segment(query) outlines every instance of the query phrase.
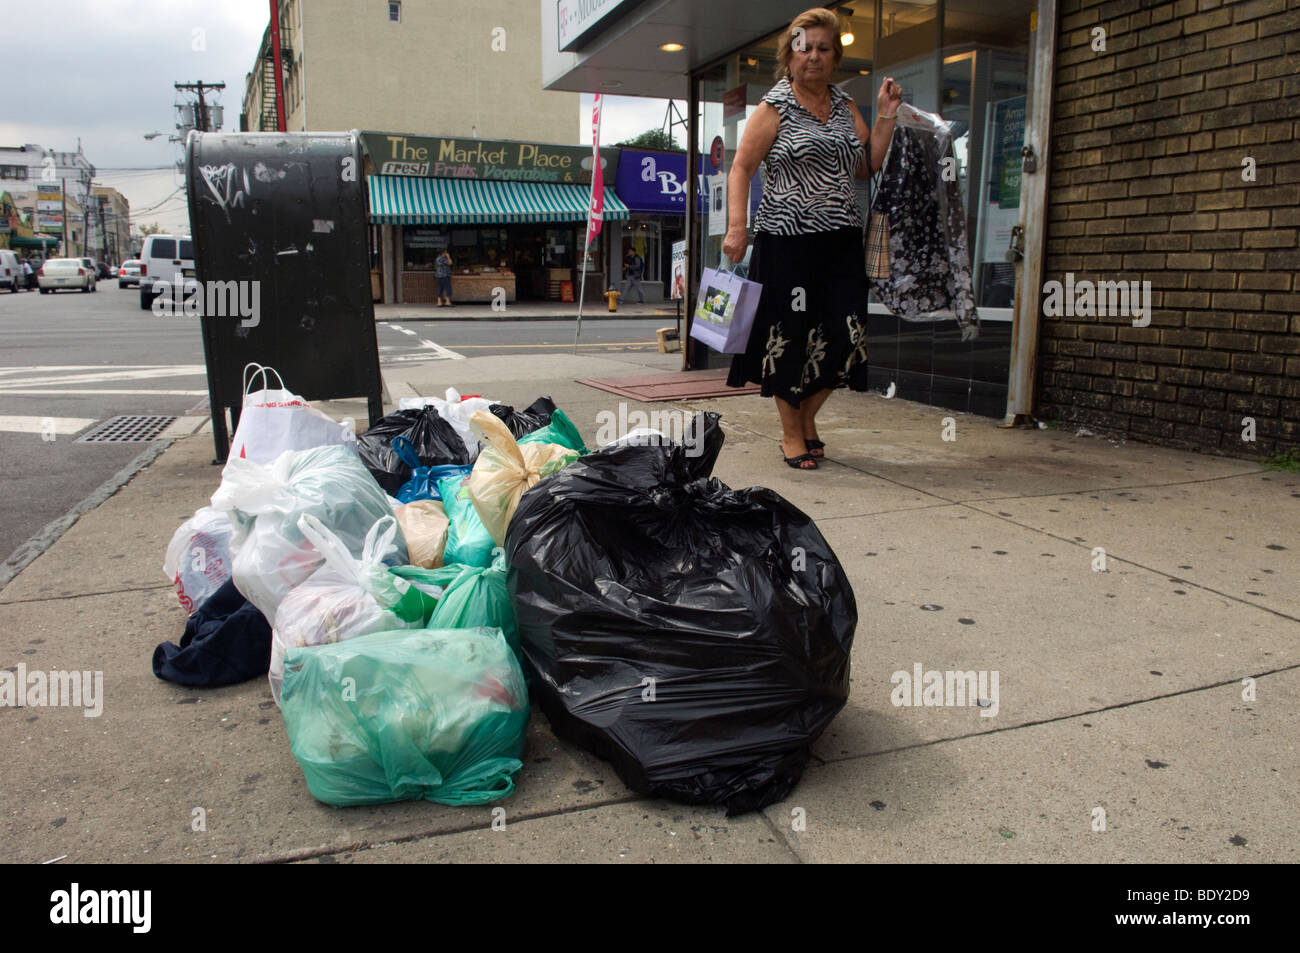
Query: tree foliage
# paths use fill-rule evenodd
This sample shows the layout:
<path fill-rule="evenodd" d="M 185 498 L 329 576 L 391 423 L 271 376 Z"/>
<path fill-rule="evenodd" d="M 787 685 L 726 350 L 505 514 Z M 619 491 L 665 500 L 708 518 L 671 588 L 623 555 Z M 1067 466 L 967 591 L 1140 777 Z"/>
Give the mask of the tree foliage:
<path fill-rule="evenodd" d="M 684 148 L 679 145 L 670 133 L 660 128 L 648 130 L 632 138 L 617 144 L 623 146 L 664 151 L 685 152 Z"/>

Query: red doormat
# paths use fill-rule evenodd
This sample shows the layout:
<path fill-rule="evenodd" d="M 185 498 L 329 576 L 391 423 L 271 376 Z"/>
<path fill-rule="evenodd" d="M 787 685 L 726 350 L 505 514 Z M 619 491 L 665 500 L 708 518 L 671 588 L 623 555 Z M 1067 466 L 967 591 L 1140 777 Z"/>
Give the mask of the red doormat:
<path fill-rule="evenodd" d="M 580 379 L 576 382 L 629 399 L 646 402 L 723 397 L 760 393 L 761 389 L 758 384 L 749 384 L 741 388 L 729 387 L 725 384 L 728 368 L 715 368 L 703 370 L 600 379 Z"/>

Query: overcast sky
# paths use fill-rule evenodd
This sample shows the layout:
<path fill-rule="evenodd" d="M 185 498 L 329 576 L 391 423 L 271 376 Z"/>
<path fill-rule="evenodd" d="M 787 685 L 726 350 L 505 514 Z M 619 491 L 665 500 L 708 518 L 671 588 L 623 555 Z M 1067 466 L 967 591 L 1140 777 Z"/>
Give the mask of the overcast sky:
<path fill-rule="evenodd" d="M 133 224 L 157 222 L 166 231 L 189 231 L 182 176 L 175 165 L 183 156 L 182 145 L 165 141 L 176 132 L 176 104 L 192 98 L 174 89 L 173 82 L 224 82 L 227 88 L 215 98 L 225 107 L 224 130 L 237 130 L 246 74 L 252 66 L 269 19 L 269 0 L 42 0 L 22 5 L 16 0 L 2 0 L 8 64 L 0 108 L 0 145 L 13 146 L 31 143 L 60 151 L 76 151 L 78 137 L 88 161 L 97 167 L 96 183 L 118 188 L 130 202 Z M 662 125 L 666 101 L 610 96 L 602 120 L 602 142 L 612 143 Z M 590 142 L 590 96 L 583 96 L 581 108 L 585 141 Z M 157 130 L 165 135 L 148 142 L 142 136 Z"/>

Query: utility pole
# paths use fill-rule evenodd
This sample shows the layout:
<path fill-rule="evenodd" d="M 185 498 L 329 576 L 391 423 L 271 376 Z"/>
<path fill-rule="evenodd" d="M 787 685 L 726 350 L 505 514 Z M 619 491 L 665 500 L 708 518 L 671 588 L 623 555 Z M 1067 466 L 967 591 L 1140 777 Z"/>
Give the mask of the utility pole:
<path fill-rule="evenodd" d="M 205 83 L 201 80 L 194 83 L 174 83 L 174 88 L 178 90 L 186 90 L 196 92 L 198 99 L 195 118 L 195 128 L 201 132 L 211 131 L 209 110 L 204 97 L 205 90 L 225 90 L 225 83 Z"/>

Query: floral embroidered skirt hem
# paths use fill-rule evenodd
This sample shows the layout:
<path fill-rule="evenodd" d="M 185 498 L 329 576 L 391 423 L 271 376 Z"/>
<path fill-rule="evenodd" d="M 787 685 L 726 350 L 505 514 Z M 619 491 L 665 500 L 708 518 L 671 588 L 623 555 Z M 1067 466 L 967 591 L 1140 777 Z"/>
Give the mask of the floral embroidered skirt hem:
<path fill-rule="evenodd" d="M 787 237 L 759 231 L 755 237 L 749 276 L 764 286 L 745 353 L 734 356 L 727 384 L 736 387 L 759 382 L 763 396 L 780 397 L 797 408 L 803 397 L 825 390 L 846 386 L 859 392 L 867 389 L 866 309 L 867 293 L 862 228 L 847 228 Z"/>

